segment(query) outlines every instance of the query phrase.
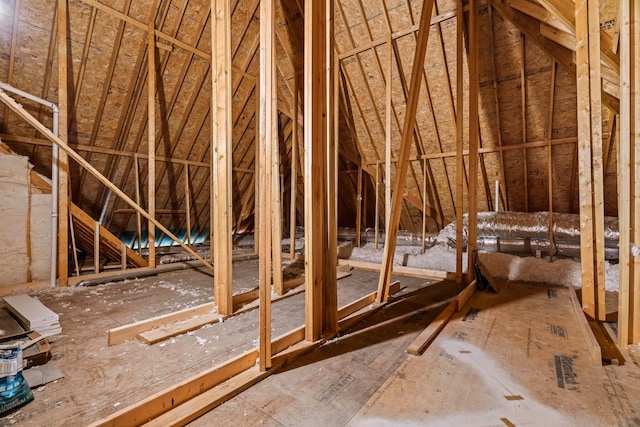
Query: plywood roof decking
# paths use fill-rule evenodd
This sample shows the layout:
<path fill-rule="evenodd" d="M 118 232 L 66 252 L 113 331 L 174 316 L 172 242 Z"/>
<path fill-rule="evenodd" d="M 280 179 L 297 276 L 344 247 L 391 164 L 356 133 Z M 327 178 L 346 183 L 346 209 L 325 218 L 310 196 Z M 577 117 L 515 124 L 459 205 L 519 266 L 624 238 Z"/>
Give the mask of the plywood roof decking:
<path fill-rule="evenodd" d="M 146 198 L 147 35 L 148 20 L 154 20 L 159 48 L 157 112 L 162 118 L 156 140 L 157 170 L 157 210 L 173 211 L 160 219 L 173 229 L 186 227 L 184 185 L 188 175 L 193 227 L 200 230 L 208 226 L 210 113 L 210 4 L 209 0 L 69 1 L 73 87 L 70 141 L 89 161 L 129 195 L 135 195 L 135 161 L 139 165 L 143 206 Z M 541 30 L 552 25 L 571 44 L 571 24 L 550 7 L 568 0 L 490 0 L 480 3 L 478 22 L 481 36 L 479 69 L 480 133 L 479 210 L 495 207 L 493 184 L 497 179 L 501 183 L 500 208 L 518 211 L 547 210 L 547 142 L 552 138 L 554 207 L 561 212 L 577 212 L 576 87 L 570 68 L 571 50 L 550 40 L 557 36 Z M 397 0 L 335 0 L 335 38 L 341 73 L 341 151 L 343 171 L 363 165 L 367 191 L 371 197 L 376 167 L 384 181 L 385 135 L 385 85 L 389 79 L 392 86 L 392 158 L 398 153 L 421 1 Z M 436 0 L 425 64 L 401 227 L 415 231 L 421 228 L 422 194 L 427 194 L 427 228 L 432 231 L 455 217 L 455 90 L 455 0 Z M 234 158 L 234 223 L 239 229 L 252 228 L 255 140 L 258 66 L 258 0 L 232 0 Z M 2 19 L 9 23 L 0 27 L 0 80 L 50 100 L 57 100 L 56 8 L 51 3 L 35 0 L 16 0 Z M 298 0 L 276 1 L 276 34 L 283 186 L 290 186 L 291 116 L 298 113 L 293 105 L 294 75 L 302 71 L 303 11 Z M 72 200 L 96 218 L 104 214 L 104 226 L 118 234 L 135 228 L 135 216 L 120 208 L 127 208 L 89 175 L 72 165 Z M 32 129 L 0 105 L 0 134 L 17 152 L 29 155 L 41 173 L 49 174 L 50 150 Z M 606 119 L 603 128 L 608 157 L 605 180 L 605 214 L 617 215 L 615 145 L 609 138 L 612 128 Z M 340 174 L 340 224 L 354 226 L 355 203 L 356 173 Z M 603 0 L 601 14 L 604 42 L 614 45 L 617 29 L 617 1 Z M 49 125 L 51 120 L 47 111 L 26 101 L 25 106 Z M 606 86 L 614 97 L 616 92 L 615 72 L 605 72 Z M 374 202 L 370 196 L 364 218 L 372 216 Z M 615 55 L 609 51 L 606 71 L 615 65 Z M 386 40 L 390 32 L 393 39 L 390 59 Z M 393 69 L 390 78 L 386 74 L 389 58 Z M 396 164 L 392 164 L 390 180 L 394 180 Z M 551 98 L 551 80 L 555 69 L 555 82 Z M 469 85 L 465 63 L 464 86 Z M 465 148 L 469 126 L 465 123 Z M 425 173 L 427 189 L 422 188 Z"/>

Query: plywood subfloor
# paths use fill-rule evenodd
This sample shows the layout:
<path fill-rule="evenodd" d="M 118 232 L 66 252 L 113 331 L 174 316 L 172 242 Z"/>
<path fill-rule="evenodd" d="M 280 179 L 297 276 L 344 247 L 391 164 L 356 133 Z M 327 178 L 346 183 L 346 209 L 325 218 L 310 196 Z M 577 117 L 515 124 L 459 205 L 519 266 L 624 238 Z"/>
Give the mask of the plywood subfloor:
<path fill-rule="evenodd" d="M 0 418 L 0 425 L 39 426 L 83 426 L 102 418 L 168 387 L 257 346 L 259 313 L 255 310 L 151 346 L 133 340 L 110 347 L 106 346 L 108 329 L 213 301 L 213 281 L 211 271 L 192 269 L 139 279 L 134 279 L 90 287 L 45 289 L 30 293 L 36 296 L 48 307 L 59 315 L 63 333 L 50 338 L 53 357 L 51 361 L 59 367 L 65 378 L 33 391 L 36 399 L 17 411 Z M 273 303 L 273 337 L 278 336 L 304 324 L 304 293 Z M 352 276 L 339 280 L 339 304 L 345 304 L 375 290 L 377 286 L 377 273 L 355 272 Z M 257 260 L 234 263 L 234 292 L 247 292 L 258 285 Z M 424 285 L 425 280 L 405 278 L 402 284 L 409 287 L 405 292 Z M 287 274 L 294 274 L 304 268 L 303 264 L 286 266 Z"/>
<path fill-rule="evenodd" d="M 466 308 L 454 317 L 425 354 L 419 357 L 409 356 L 348 424 L 354 426 L 389 425 L 401 420 L 404 425 L 476 425 L 480 426 L 513 425 L 570 426 L 625 426 L 640 425 L 640 372 L 632 361 L 623 366 L 594 366 L 574 314 L 570 310 L 569 290 L 565 288 L 509 283 L 502 287 L 499 295 L 477 292 Z"/>
<path fill-rule="evenodd" d="M 445 305 L 403 316 L 421 306 L 446 298 L 444 288 L 433 287 L 420 296 L 393 305 L 373 316 L 353 331 L 309 354 L 285 370 L 273 375 L 192 423 L 193 426 L 228 425 L 304 426 L 308 425 L 349 426 L 502 426 L 506 425 L 573 426 L 625 426 L 640 425 L 640 370 L 631 360 L 624 366 L 593 366 L 572 308 L 568 288 L 503 282 L 500 294 L 477 293 L 466 307 L 455 316 L 423 356 L 408 356 L 404 351 L 420 331 Z"/>

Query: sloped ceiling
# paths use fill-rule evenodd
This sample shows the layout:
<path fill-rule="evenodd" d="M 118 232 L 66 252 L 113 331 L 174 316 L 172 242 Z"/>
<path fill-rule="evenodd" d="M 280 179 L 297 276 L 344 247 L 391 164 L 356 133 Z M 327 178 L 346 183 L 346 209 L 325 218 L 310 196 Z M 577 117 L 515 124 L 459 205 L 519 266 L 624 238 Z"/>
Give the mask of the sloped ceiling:
<path fill-rule="evenodd" d="M 146 205 L 147 89 L 147 26 L 154 21 L 158 50 L 156 111 L 160 124 L 156 137 L 157 172 L 156 207 L 160 220 L 174 230 L 186 227 L 186 181 L 191 203 L 193 229 L 202 230 L 208 226 L 210 118 L 210 0 L 69 0 L 71 106 L 70 144 L 133 199 L 137 183 L 140 187 L 141 205 Z M 494 209 L 494 181 L 500 181 L 500 209 L 535 211 L 548 209 L 547 146 L 551 137 L 554 210 L 575 213 L 578 208 L 576 141 L 576 87 L 570 64 L 555 63 L 571 57 L 571 28 L 549 4 L 566 4 L 572 0 L 490 0 L 479 4 L 480 58 L 479 66 L 481 161 L 479 181 L 479 209 Z M 339 225 L 355 225 L 357 166 L 364 170 L 365 226 L 373 226 L 376 170 L 383 189 L 386 127 L 385 90 L 387 80 L 391 81 L 391 154 L 397 156 L 422 0 L 335 0 L 335 42 L 341 69 Z M 455 0 L 437 0 L 431 25 L 406 194 L 401 227 L 414 231 L 421 230 L 423 197 L 426 197 L 427 229 L 432 232 L 455 218 L 455 207 L 456 27 Z M 232 0 L 234 187 L 234 217 L 237 230 L 252 228 L 254 200 L 253 196 L 259 36 L 259 0 Z M 12 0 L 0 12 L 0 80 L 44 98 L 57 102 L 57 3 L 44 0 Z M 296 75 L 302 74 L 303 10 L 302 0 L 277 0 L 276 5 L 278 97 L 285 218 L 288 222 L 292 129 Z M 72 164 L 71 183 L 73 201 L 115 233 L 135 229 L 135 215 L 89 175 Z M 0 105 L 0 137 L 16 151 L 29 156 L 40 172 L 50 174 L 50 144 L 4 107 Z M 617 215 L 615 146 L 609 110 L 604 111 L 603 131 L 607 160 L 605 183 L 606 215 Z M 602 0 L 601 24 L 610 52 L 615 51 L 617 2 Z M 31 102 L 21 101 L 30 112 L 50 126 L 49 113 Z M 616 95 L 615 77 L 604 80 L 607 92 Z M 469 86 L 465 60 L 463 85 Z M 301 222 L 302 197 L 297 200 Z M 385 199 L 381 190 L 378 197 L 381 206 Z M 464 128 L 467 147 L 468 122 Z M 396 172 L 392 162 L 391 181 Z M 391 65 L 390 80 L 386 70 Z"/>

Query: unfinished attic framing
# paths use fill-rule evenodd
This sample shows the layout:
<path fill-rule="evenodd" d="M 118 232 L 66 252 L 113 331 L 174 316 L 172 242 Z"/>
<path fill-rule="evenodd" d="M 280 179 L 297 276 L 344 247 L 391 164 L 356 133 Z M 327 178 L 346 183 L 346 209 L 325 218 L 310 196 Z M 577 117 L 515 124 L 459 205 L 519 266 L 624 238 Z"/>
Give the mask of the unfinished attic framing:
<path fill-rule="evenodd" d="M 237 318 L 258 307 L 255 347 L 116 412 L 82 420 L 100 425 L 187 423 L 298 358 L 317 349 L 383 307 L 393 307 L 398 274 L 451 283 L 457 289 L 451 302 L 425 331 L 427 343 L 468 305 L 481 278 L 475 252 L 499 252 L 514 242 L 551 264 L 579 258 L 578 276 L 571 285 L 581 286 L 581 334 L 592 338 L 588 325 L 608 323 L 616 310 L 616 344 L 626 351 L 640 344 L 640 120 L 639 112 L 640 8 L 633 0 L 140 0 L 59 0 L 55 2 L 14 0 L 0 6 L 0 211 L 7 230 L 0 231 L 0 290 L 3 294 L 96 284 L 200 267 L 210 278 L 210 298 L 205 302 L 108 328 L 109 347 L 137 338 L 149 344 L 215 323 Z M 304 291 L 304 324 L 274 338 L 275 303 Z M 451 246 L 450 262 L 418 269 L 396 258 L 405 239 L 427 254 L 430 245 Z M 373 290 L 345 303 L 338 282 L 350 268 L 375 271 Z M 364 246 L 376 251 L 378 263 L 349 260 L 341 249 L 357 250 Z M 257 260 L 256 287 L 237 286 L 246 276 L 238 260 Z M 304 263 L 304 275 L 291 277 L 287 268 L 297 260 Z M 228 394 L 215 388 L 232 377 Z M 619 278 L 611 292 L 612 267 Z M 182 415 L 168 410 L 188 407 Z"/>

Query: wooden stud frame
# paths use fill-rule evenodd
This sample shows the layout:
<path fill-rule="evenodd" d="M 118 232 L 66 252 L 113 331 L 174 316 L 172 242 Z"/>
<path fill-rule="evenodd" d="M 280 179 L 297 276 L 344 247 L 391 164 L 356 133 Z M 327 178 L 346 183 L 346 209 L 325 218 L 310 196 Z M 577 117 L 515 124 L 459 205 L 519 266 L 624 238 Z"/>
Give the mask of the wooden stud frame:
<path fill-rule="evenodd" d="M 272 231 L 274 223 L 273 217 L 275 212 L 272 205 L 275 187 L 272 182 L 276 179 L 273 175 L 277 170 L 273 167 L 275 151 L 273 145 L 278 143 L 272 130 L 277 124 L 275 98 L 275 65 L 274 61 L 275 53 L 273 19 L 275 12 L 273 1 L 261 0 L 260 5 L 260 67 L 261 71 L 259 109 L 259 199 L 260 203 L 259 232 L 259 347 L 260 370 L 265 371 L 271 367 L 271 305 L 272 247 L 272 240 L 275 236 Z"/>
<path fill-rule="evenodd" d="M 327 115 L 332 114 L 328 109 L 329 84 L 327 80 L 329 64 L 328 56 L 327 29 L 327 0 L 306 0 L 304 17 L 305 21 L 304 60 L 305 65 L 304 128 L 304 165 L 305 249 L 305 264 L 306 290 L 305 294 L 306 322 L 305 335 L 307 341 L 318 341 L 324 333 L 329 333 L 327 319 L 333 317 L 330 313 L 337 310 L 337 306 L 326 304 L 336 290 L 335 276 L 329 276 L 329 263 L 336 261 L 327 258 L 329 235 L 327 214 L 329 209 L 327 199 L 328 190 L 327 181 L 327 142 L 329 137 Z"/>
<path fill-rule="evenodd" d="M 58 188 L 51 191 L 58 191 L 58 285 L 63 286 L 68 286 L 68 235 L 69 213 L 69 166 L 67 152 L 59 151 L 57 160 L 58 166 Z M 58 57 L 59 61 L 58 82 L 59 88 L 58 92 L 59 128 L 58 136 L 64 143 L 68 141 L 69 106 L 68 85 L 68 31 L 68 0 L 59 0 L 58 5 Z"/>
<path fill-rule="evenodd" d="M 232 293 L 232 188 L 232 132 L 233 128 L 231 102 L 232 98 L 231 71 L 231 7 L 230 0 L 212 0 L 212 45 L 216 54 L 212 56 L 212 146 L 211 150 L 212 158 L 212 190 L 210 211 L 212 216 L 210 226 L 211 237 L 212 259 L 216 269 L 214 277 L 214 296 L 220 315 L 228 315 L 233 312 Z"/>

